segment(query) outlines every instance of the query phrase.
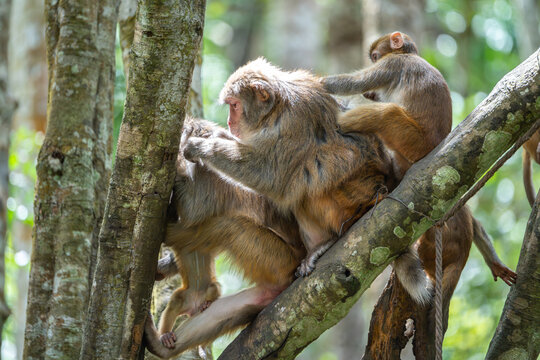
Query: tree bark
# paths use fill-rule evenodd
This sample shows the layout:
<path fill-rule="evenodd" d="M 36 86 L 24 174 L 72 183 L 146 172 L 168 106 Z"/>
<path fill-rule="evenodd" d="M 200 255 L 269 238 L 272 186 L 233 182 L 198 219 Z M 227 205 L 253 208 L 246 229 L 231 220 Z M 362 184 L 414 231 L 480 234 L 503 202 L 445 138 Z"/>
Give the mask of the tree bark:
<path fill-rule="evenodd" d="M 540 353 L 540 242 L 540 192 L 538 192 L 528 223 L 516 271 L 518 275 L 516 284 L 512 286 L 507 298 L 500 321 L 489 347 L 486 359 L 491 360 L 520 359 L 537 359 Z"/>
<path fill-rule="evenodd" d="M 198 51 L 203 31 L 205 1 L 141 0 L 138 5 L 134 39 L 130 53 L 129 80 L 123 121 L 121 126 L 115 164 L 110 184 L 105 215 L 99 238 L 100 250 L 92 292 L 88 318 L 84 331 L 84 341 L 81 359 L 135 359 L 139 354 L 147 312 L 149 305 L 159 247 L 163 237 L 165 216 L 175 174 L 175 163 L 195 57 Z"/>
<path fill-rule="evenodd" d="M 9 144 L 9 138 L 11 127 L 11 122 L 14 109 L 14 105 L 8 93 L 8 47 L 9 31 L 2 31 L 0 34 L 0 335 L 2 334 L 3 328 L 6 320 L 10 313 L 5 298 L 4 290 L 5 282 L 5 249 L 7 242 L 6 236 L 7 224 L 7 214 L 8 180 L 9 167 L 8 166 Z M 0 0 L 0 29 L 9 29 L 9 25 L 11 4 L 11 0 Z M 2 342 L 0 338 L 0 349 Z"/>
<path fill-rule="evenodd" d="M 47 29 L 47 54 L 49 71 L 48 124 L 45 140 L 38 156 L 36 194 L 34 206 L 35 222 L 33 233 L 33 245 L 24 357 L 28 359 L 57 358 L 77 358 L 81 348 L 82 330 L 88 302 L 93 264 L 97 245 L 97 236 L 103 213 L 105 193 L 110 171 L 110 163 L 113 89 L 114 81 L 114 48 L 117 11 L 116 0 L 93 1 L 46 1 Z"/>
<path fill-rule="evenodd" d="M 277 358 L 290 360 L 325 330 L 339 321 L 382 270 L 449 210 L 462 196 L 511 145 L 532 126 L 540 116 L 540 73 L 537 59 L 538 51 L 502 79 L 487 98 L 431 153 L 412 167 L 395 191 L 366 216 L 359 220 L 343 238 L 339 241 L 320 259 L 314 272 L 307 278 L 297 280 L 270 305 L 261 312 L 252 324 L 245 329 L 223 353 L 220 358 L 227 359 Z"/>
<path fill-rule="evenodd" d="M 135 18 L 137 6 L 137 0 L 121 0 L 119 11 L 119 16 L 118 20 L 119 26 L 119 30 L 120 44 L 122 52 L 122 57 L 124 68 L 124 72 L 126 83 L 129 81 L 129 53 L 133 43 L 135 24 Z"/>

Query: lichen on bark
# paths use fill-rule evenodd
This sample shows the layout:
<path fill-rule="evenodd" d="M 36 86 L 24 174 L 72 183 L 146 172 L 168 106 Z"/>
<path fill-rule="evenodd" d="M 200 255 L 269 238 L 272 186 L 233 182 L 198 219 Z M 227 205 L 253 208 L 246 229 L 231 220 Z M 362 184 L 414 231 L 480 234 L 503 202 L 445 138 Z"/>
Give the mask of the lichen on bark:
<path fill-rule="evenodd" d="M 84 329 L 83 359 L 137 358 L 142 340 L 143 330 L 149 304 L 159 246 L 163 237 L 165 216 L 175 174 L 175 162 L 195 58 L 201 41 L 204 19 L 205 0 L 188 1 L 162 0 L 140 0 L 138 5 L 134 36 L 129 61 L 129 76 L 124 113 L 117 149 L 117 155 L 108 193 L 106 209 L 99 240 L 100 249 L 89 310 L 89 317 Z"/>
<path fill-rule="evenodd" d="M 82 340 L 81 330 L 85 317 L 90 289 L 93 259 L 97 248 L 97 234 L 103 213 L 105 193 L 110 171 L 112 104 L 114 77 L 114 49 L 116 18 L 116 0 L 105 0 L 97 2 L 76 1 L 46 1 L 49 82 L 47 132 L 38 157 L 36 192 L 34 206 L 35 219 L 24 353 L 24 358 L 78 358 Z"/>

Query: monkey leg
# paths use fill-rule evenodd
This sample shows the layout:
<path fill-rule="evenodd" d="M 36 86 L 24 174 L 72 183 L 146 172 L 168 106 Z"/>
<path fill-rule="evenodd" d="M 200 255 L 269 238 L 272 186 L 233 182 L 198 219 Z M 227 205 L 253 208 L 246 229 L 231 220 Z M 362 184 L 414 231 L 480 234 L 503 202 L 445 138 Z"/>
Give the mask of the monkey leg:
<path fill-rule="evenodd" d="M 176 259 L 182 280 L 182 287 L 174 291 L 160 319 L 159 328 L 159 332 L 161 335 L 161 341 L 167 346 L 173 346 L 175 340 L 174 335 L 171 331 L 178 316 L 185 314 L 191 316 L 196 313 L 205 309 L 209 304 L 220 296 L 220 286 L 215 277 L 215 273 L 213 256 L 209 254 L 196 251 L 190 252 L 184 252 L 176 253 Z"/>
<path fill-rule="evenodd" d="M 473 241 L 481 253 L 486 263 L 489 267 L 496 282 L 498 276 L 509 286 L 510 286 L 516 282 L 517 275 L 504 264 L 499 258 L 487 233 L 479 221 L 472 216 L 473 230 Z"/>
<path fill-rule="evenodd" d="M 390 149 L 398 153 L 411 163 L 415 162 L 424 156 L 433 148 L 438 144 L 435 142 L 430 142 L 421 126 L 399 105 L 392 103 L 373 103 L 359 106 L 344 113 L 339 117 L 338 122 L 342 131 L 346 133 L 350 132 L 373 133 L 377 134 L 386 145 Z"/>
<path fill-rule="evenodd" d="M 219 336 L 234 330 L 249 323 L 256 315 L 260 311 L 280 293 L 282 289 L 261 285 L 245 290 L 237 294 L 219 299 L 214 302 L 203 312 L 192 317 L 187 320 L 175 330 L 175 335 L 176 341 L 172 348 L 168 348 L 161 343 L 159 336 L 155 328 L 151 317 L 148 317 L 145 327 L 145 336 L 148 346 L 149 351 L 158 356 L 164 358 L 168 358 L 179 354 L 188 349 L 204 343 L 209 343 Z"/>

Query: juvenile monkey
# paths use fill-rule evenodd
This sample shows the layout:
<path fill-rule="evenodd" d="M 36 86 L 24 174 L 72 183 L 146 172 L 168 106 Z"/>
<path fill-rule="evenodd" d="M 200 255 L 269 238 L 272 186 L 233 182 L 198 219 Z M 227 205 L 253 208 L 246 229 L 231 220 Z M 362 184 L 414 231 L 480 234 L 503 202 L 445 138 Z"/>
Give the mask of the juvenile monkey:
<path fill-rule="evenodd" d="M 177 173 L 169 212 L 171 220 L 166 231 L 165 245 L 169 246 L 175 254 L 176 266 L 172 257 L 161 259 L 158 265 L 158 279 L 179 272 L 182 278 L 182 286 L 173 293 L 166 308 L 162 314 L 159 325 L 159 334 L 163 345 L 170 348 L 174 346 L 175 336 L 171 331 L 178 316 L 184 314 L 192 316 L 205 309 L 220 296 L 220 287 L 215 276 L 214 258 L 221 252 L 227 252 L 233 263 L 243 270 L 243 275 L 249 280 L 274 291 L 282 290 L 292 282 L 296 268 L 305 254 L 299 235 L 296 221 L 289 215 L 282 213 L 264 197 L 223 179 L 200 162 L 192 163 L 185 160 L 180 150 L 177 160 Z M 210 122 L 187 118 L 185 122 L 181 142 L 181 147 L 189 136 L 233 138 L 225 130 Z"/>
<path fill-rule="evenodd" d="M 536 163 L 540 164 L 540 130 L 534 133 L 528 141 L 524 143 L 523 148 L 524 148 L 523 153 L 522 161 L 523 173 L 523 179 L 526 195 L 529 202 L 532 208 L 535 200 L 536 193 L 532 179 L 531 158 L 533 158 Z"/>
<path fill-rule="evenodd" d="M 360 94 L 367 94 L 366 97 L 380 102 L 361 105 L 344 113 L 338 120 L 343 132 L 375 133 L 379 137 L 392 152 L 399 167 L 398 173 L 402 176 L 412 164 L 429 153 L 447 136 L 451 129 L 452 117 L 451 99 L 448 87 L 440 72 L 420 57 L 416 46 L 410 37 L 400 32 L 395 32 L 378 38 L 370 47 L 370 57 L 374 65 L 354 73 L 326 77 L 322 79 L 323 86 L 331 93 L 343 95 Z M 472 240 L 476 243 L 490 268 L 495 279 L 500 276 L 507 284 L 514 283 L 516 275 L 499 260 L 489 238 L 479 222 L 473 218 L 468 208 L 462 208 L 455 216 L 449 219 L 442 231 L 443 245 L 443 293 L 444 305 L 446 309 L 467 260 Z M 419 238 L 417 245 L 419 254 L 429 276 L 434 280 L 435 264 L 435 230 L 432 228 Z"/>
<path fill-rule="evenodd" d="M 366 94 L 368 98 L 377 100 L 378 102 L 359 106 L 343 114 L 338 121 L 343 132 L 354 131 L 369 133 L 376 133 L 383 141 L 388 148 L 395 152 L 395 157 L 402 169 L 402 174 L 415 162 L 423 157 L 439 144 L 451 130 L 452 120 L 451 98 L 447 84 L 440 72 L 419 56 L 417 47 L 409 36 L 395 31 L 378 39 L 370 46 L 370 58 L 374 64 L 367 68 L 351 74 L 329 76 L 322 79 L 324 86 L 330 93 L 343 95 Z"/>
<path fill-rule="evenodd" d="M 392 163 L 381 143 L 375 136 L 344 135 L 338 131 L 337 120 L 338 107 L 336 101 L 322 89 L 320 82 L 312 75 L 304 71 L 285 72 L 260 59 L 239 69 L 230 77 L 221 93 L 221 100 L 229 105 L 230 112 L 228 122 L 232 138 L 216 136 L 202 137 L 192 135 L 185 143 L 184 154 L 186 159 L 216 171 L 230 183 L 239 183 L 265 196 L 283 213 L 292 212 L 298 222 L 302 239 L 309 254 L 298 271 L 304 274 L 312 270 L 315 259 L 377 201 L 379 190 L 384 186 L 393 187 Z M 290 269 L 273 283 L 262 279 L 254 279 L 255 286 L 233 296 L 217 299 L 204 311 L 190 318 L 175 331 L 173 349 L 162 344 L 152 321 L 147 322 L 145 333 L 151 351 L 163 357 L 170 357 L 198 344 L 210 341 L 219 335 L 246 324 L 290 282 L 291 266 L 299 263 L 294 259 L 274 265 Z M 404 257 L 405 261 L 419 267 L 409 267 L 413 273 L 408 279 L 418 298 L 430 297 L 426 278 L 416 257 Z M 282 256 L 275 252 L 269 255 L 265 249 L 250 248 L 248 254 L 257 267 L 259 259 L 270 256 L 274 259 Z M 221 230 L 217 239 L 211 238 L 210 243 L 241 234 L 225 233 Z M 194 243 L 200 243 L 200 233 L 192 233 Z M 235 220 L 226 230 L 240 228 Z M 240 247 L 242 242 L 232 242 Z"/>

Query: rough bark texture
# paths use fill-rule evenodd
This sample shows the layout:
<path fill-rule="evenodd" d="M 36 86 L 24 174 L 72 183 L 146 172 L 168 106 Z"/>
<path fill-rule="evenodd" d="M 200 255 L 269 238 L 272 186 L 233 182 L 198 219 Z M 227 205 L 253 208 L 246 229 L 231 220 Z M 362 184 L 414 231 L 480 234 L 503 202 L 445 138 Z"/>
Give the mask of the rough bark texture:
<path fill-rule="evenodd" d="M 14 106 L 9 96 L 7 85 L 8 81 L 7 62 L 8 62 L 7 49 L 9 35 L 9 31 L 3 30 L 0 34 L 0 334 L 1 336 L 4 324 L 10 312 L 5 300 L 4 290 L 5 280 L 5 262 L 4 257 L 7 240 L 6 236 L 7 224 L 7 208 L 6 204 L 8 195 L 8 174 L 9 170 L 8 163 L 9 137 Z M 11 5 L 11 0 L 0 0 L 0 29 L 9 29 L 9 17 Z M 2 342 L 0 338 L 0 349 Z"/>
<path fill-rule="evenodd" d="M 435 358 L 434 334 L 435 330 L 433 320 L 428 317 L 432 305 L 424 306 L 415 303 L 397 279 L 393 271 L 391 276 L 376 305 L 372 314 L 367 346 L 362 360 L 387 359 L 398 359 L 402 357 L 402 351 L 405 347 L 410 337 L 414 335 L 413 342 L 413 351 L 417 360 L 430 360 Z M 407 325 L 412 327 L 406 335 Z M 408 324 L 409 319 L 413 322 Z"/>
<path fill-rule="evenodd" d="M 137 0 L 121 0 L 118 19 L 119 27 L 120 44 L 122 51 L 122 57 L 124 68 L 124 73 L 127 83 L 129 79 L 129 54 L 133 41 L 135 25 L 135 18 L 137 6 Z"/>
<path fill-rule="evenodd" d="M 167 304 L 174 290 L 182 286 L 181 276 L 177 275 L 155 283 L 152 296 L 152 313 L 154 319 L 159 319 Z M 201 51 L 199 51 L 194 67 L 191 85 L 189 93 L 189 100 L 187 106 L 187 113 L 193 117 L 203 118 L 203 110 L 201 84 L 201 70 L 202 60 Z M 213 360 L 211 344 L 204 347 L 199 347 L 185 352 L 175 357 L 174 360 L 192 360 L 196 359 Z M 148 351 L 145 351 L 145 360 L 151 360 L 160 359 Z M 179 318 L 177 322 L 173 328 L 176 328 L 186 318 Z M 166 256 L 167 251 L 162 251 L 161 257 Z"/>
<path fill-rule="evenodd" d="M 138 6 L 134 40 L 130 53 L 129 80 L 123 121 L 121 126 L 114 169 L 112 174 L 104 219 L 99 238 L 100 249 L 89 310 L 88 320 L 84 330 L 83 359 L 112 359 L 116 358 L 133 359 L 138 356 L 152 287 L 159 246 L 162 240 L 166 210 L 174 179 L 174 168 L 192 73 L 202 34 L 204 21 L 204 0 L 191 1 L 159 0 L 140 0 Z"/>
<path fill-rule="evenodd" d="M 263 310 L 251 325 L 242 332 L 220 357 L 224 359 L 241 359 L 270 358 L 291 359 L 325 330 L 340 320 L 381 271 L 446 212 L 517 139 L 526 132 L 540 116 L 540 73 L 537 58 L 539 54 L 535 53 L 501 80 L 489 96 L 431 153 L 412 167 L 396 190 L 391 195 L 394 199 L 385 199 L 371 212 L 358 221 L 344 237 L 339 241 L 320 259 L 314 272 L 307 278 L 297 280 L 269 306 Z"/>
<path fill-rule="evenodd" d="M 114 75 L 114 47 L 117 10 L 116 0 L 90 1 L 51 1 L 46 2 L 47 28 L 47 54 L 49 70 L 48 123 L 45 140 L 38 156 L 36 194 L 34 206 L 35 221 L 26 328 L 24 357 L 29 359 L 54 358 L 77 358 L 81 348 L 82 329 L 89 297 L 93 259 L 97 246 L 97 236 L 103 213 L 106 188 L 110 171 L 111 134 Z"/>
<path fill-rule="evenodd" d="M 540 353 L 540 210 L 540 192 L 539 192 L 529 219 L 516 271 L 518 275 L 516 284 L 511 288 L 506 301 L 501 318 L 487 353 L 486 360 L 516 360 L 537 359 Z"/>
<path fill-rule="evenodd" d="M 14 126 L 24 126 L 44 133 L 46 128 L 47 104 L 47 74 L 44 11 L 45 5 L 43 0 L 17 0 L 12 2 L 10 30 L 9 59 L 9 65 L 10 75 L 9 79 L 10 89 L 13 97 L 20 100 L 13 121 Z"/>

